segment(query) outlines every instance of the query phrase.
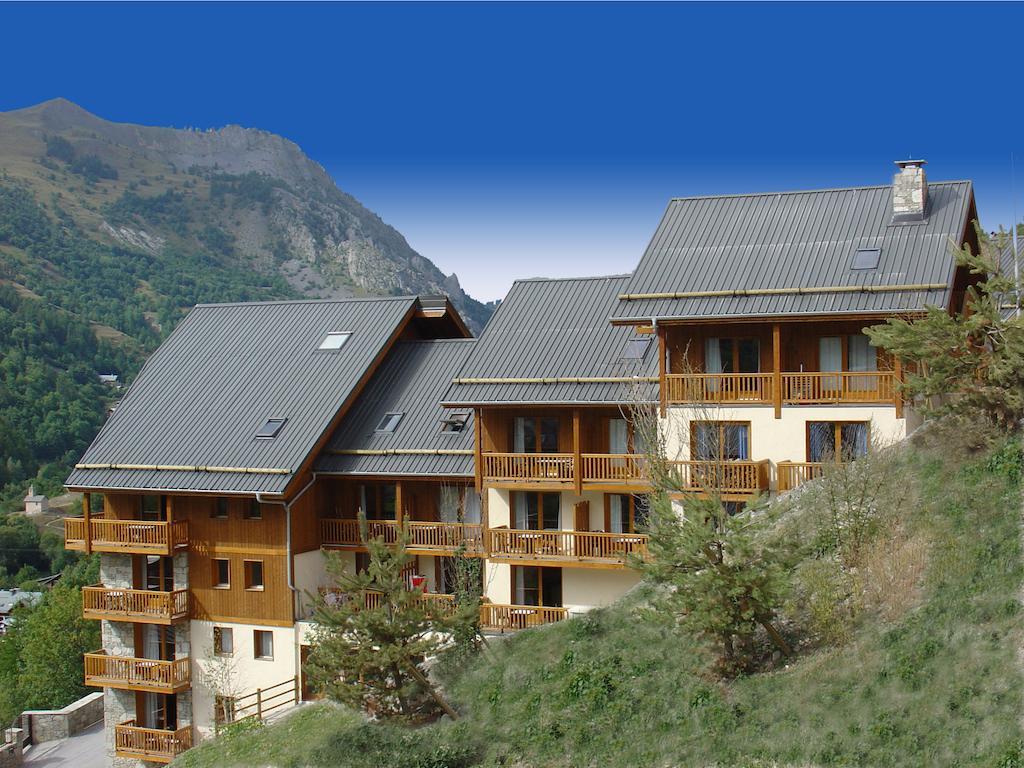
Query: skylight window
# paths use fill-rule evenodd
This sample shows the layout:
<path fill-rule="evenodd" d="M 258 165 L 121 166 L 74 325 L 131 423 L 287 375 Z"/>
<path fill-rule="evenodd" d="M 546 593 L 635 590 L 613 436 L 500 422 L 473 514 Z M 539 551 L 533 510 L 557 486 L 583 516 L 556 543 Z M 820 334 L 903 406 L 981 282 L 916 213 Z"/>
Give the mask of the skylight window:
<path fill-rule="evenodd" d="M 404 414 L 400 412 L 390 412 L 385 414 L 379 423 L 376 429 L 377 432 L 394 432 L 402 418 Z"/>
<path fill-rule="evenodd" d="M 459 433 L 463 431 L 469 418 L 469 412 L 452 413 L 448 418 L 442 420 L 441 432 L 445 433 Z"/>
<path fill-rule="evenodd" d="M 862 270 L 875 269 L 878 267 L 880 258 L 880 248 L 862 248 L 856 250 L 852 266 L 852 270 Z"/>
<path fill-rule="evenodd" d="M 337 351 L 343 346 L 351 335 L 351 332 L 328 332 L 321 342 L 318 349 L 326 351 Z"/>
<path fill-rule="evenodd" d="M 651 338 L 647 337 L 633 337 L 628 340 L 625 348 L 620 356 L 620 359 L 642 359 L 645 355 L 651 343 Z"/>
<path fill-rule="evenodd" d="M 272 439 L 276 437 L 288 419 L 282 418 L 269 418 L 257 432 L 255 436 L 258 439 Z"/>

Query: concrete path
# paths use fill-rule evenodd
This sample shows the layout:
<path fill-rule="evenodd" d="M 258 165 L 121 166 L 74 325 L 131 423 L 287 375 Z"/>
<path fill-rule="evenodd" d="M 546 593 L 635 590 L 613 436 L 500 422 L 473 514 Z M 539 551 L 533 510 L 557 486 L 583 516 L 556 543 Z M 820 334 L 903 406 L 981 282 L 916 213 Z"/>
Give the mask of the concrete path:
<path fill-rule="evenodd" d="M 24 765 L 36 768 L 72 768 L 104 768 L 106 760 L 103 732 L 103 723 L 99 722 L 77 735 L 71 738 L 34 745 L 27 750 L 24 757 Z"/>

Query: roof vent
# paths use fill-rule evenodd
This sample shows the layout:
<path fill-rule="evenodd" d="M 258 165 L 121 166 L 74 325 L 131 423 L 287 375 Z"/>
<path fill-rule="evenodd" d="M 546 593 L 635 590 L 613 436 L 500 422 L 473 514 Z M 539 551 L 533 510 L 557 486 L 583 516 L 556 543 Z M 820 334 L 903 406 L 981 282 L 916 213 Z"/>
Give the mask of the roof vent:
<path fill-rule="evenodd" d="M 899 171 L 893 176 L 892 211 L 894 223 L 920 221 L 926 219 L 928 198 L 927 189 L 927 183 L 924 167 L 927 161 L 921 160 L 896 161 Z"/>

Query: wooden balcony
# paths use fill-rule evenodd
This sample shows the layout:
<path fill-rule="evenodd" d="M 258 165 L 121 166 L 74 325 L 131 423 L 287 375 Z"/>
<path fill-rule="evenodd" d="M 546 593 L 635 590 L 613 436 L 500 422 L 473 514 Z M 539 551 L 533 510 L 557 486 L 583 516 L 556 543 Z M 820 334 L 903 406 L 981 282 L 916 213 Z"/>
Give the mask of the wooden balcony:
<path fill-rule="evenodd" d="M 446 617 L 454 614 L 457 606 L 454 595 L 439 593 L 421 592 L 420 597 L 424 606 L 424 610 L 435 617 Z M 375 608 L 379 606 L 383 593 L 375 591 L 366 591 L 364 603 L 367 608 Z"/>
<path fill-rule="evenodd" d="M 164 763 L 169 763 L 179 754 L 192 747 L 192 727 L 185 727 L 174 730 L 151 729 L 138 727 L 135 720 L 129 720 L 115 726 L 115 752 L 117 757 Z"/>
<path fill-rule="evenodd" d="M 166 693 L 175 693 L 190 688 L 190 661 L 188 657 L 169 661 L 129 657 L 112 656 L 101 650 L 84 654 L 85 684 L 89 686 Z"/>
<path fill-rule="evenodd" d="M 773 404 L 776 400 L 776 389 L 779 390 L 779 403 L 791 405 L 839 404 L 895 404 L 897 395 L 896 374 L 890 371 L 871 372 L 825 372 L 736 374 L 669 374 L 665 376 L 666 401 L 671 404 Z"/>
<path fill-rule="evenodd" d="M 88 522 L 88 535 L 92 551 L 130 554 L 173 555 L 178 549 L 188 548 L 188 522 L 183 520 L 173 522 L 113 519 L 102 517 L 93 517 Z M 86 550 L 87 526 L 85 518 L 81 517 L 64 518 L 65 536 L 65 548 L 71 550 Z"/>
<path fill-rule="evenodd" d="M 520 484 L 541 489 L 545 488 L 556 489 L 571 487 L 575 481 L 575 466 L 574 455 L 570 453 L 491 453 L 483 453 L 483 477 L 486 482 L 509 484 Z"/>
<path fill-rule="evenodd" d="M 168 625 L 174 622 L 188 618 L 189 614 L 189 597 L 188 590 L 162 591 L 105 588 L 101 585 L 82 587 L 83 617 L 87 619 L 122 621 Z"/>
<path fill-rule="evenodd" d="M 440 522 L 406 520 L 405 525 L 409 540 L 407 549 L 410 553 L 428 555 L 452 555 L 462 546 L 467 555 L 479 556 L 483 554 L 483 525 Z M 365 549 L 361 539 L 358 520 L 352 519 L 322 519 L 321 524 L 321 546 L 342 549 Z M 398 521 L 380 521 L 370 520 L 368 524 L 368 534 L 373 537 L 382 536 L 389 542 L 397 541 Z"/>
<path fill-rule="evenodd" d="M 821 476 L 824 469 L 824 464 L 820 462 L 801 462 L 779 461 L 777 465 L 777 491 L 782 492 L 792 490 L 809 481 Z"/>
<path fill-rule="evenodd" d="M 726 460 L 722 461 L 680 461 L 671 463 L 670 470 L 675 476 L 676 487 L 698 493 L 715 493 L 729 495 L 749 495 L 767 491 L 769 487 L 770 462 L 766 460 L 757 461 L 741 460 Z"/>
<path fill-rule="evenodd" d="M 541 562 L 549 562 L 579 566 L 602 567 L 625 567 L 627 556 L 633 554 L 643 557 L 647 555 L 648 536 L 641 534 L 552 530 L 523 530 L 500 527 L 489 529 L 489 559 L 515 563 L 530 564 Z"/>
<path fill-rule="evenodd" d="M 500 604 L 486 602 L 481 605 L 481 614 L 480 623 L 482 628 L 491 630 L 510 631 L 525 629 L 561 621 L 568 617 L 568 612 L 566 608 L 560 607 Z"/>

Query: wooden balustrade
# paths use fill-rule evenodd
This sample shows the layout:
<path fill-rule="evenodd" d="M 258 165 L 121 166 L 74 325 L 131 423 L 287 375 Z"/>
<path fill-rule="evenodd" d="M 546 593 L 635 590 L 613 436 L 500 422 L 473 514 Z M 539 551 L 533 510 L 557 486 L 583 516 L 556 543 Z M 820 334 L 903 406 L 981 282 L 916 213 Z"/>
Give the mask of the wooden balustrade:
<path fill-rule="evenodd" d="M 647 481 L 646 467 L 647 463 L 647 456 L 640 454 L 582 454 L 581 459 L 584 483 L 643 484 Z"/>
<path fill-rule="evenodd" d="M 782 492 L 794 489 L 807 482 L 821 476 L 824 470 L 824 464 L 820 462 L 801 462 L 779 461 L 777 465 L 777 491 Z"/>
<path fill-rule="evenodd" d="M 138 554 L 173 555 L 177 549 L 188 547 L 188 522 L 184 520 L 172 522 L 116 519 L 103 517 L 94 517 L 89 520 L 89 533 L 92 551 Z M 85 549 L 86 527 L 84 517 L 64 518 L 66 549 Z"/>
<path fill-rule="evenodd" d="M 481 627 L 493 630 L 519 630 L 556 622 L 567 618 L 568 612 L 565 607 L 536 606 L 507 604 L 483 603 L 480 609 L 481 613 L 480 620 Z"/>
<path fill-rule="evenodd" d="M 301 699 L 301 687 L 299 677 L 295 676 L 273 685 L 257 689 L 247 694 L 224 698 L 217 703 L 214 715 L 215 730 L 219 732 L 220 726 L 248 719 L 255 719 L 263 722 L 273 712 L 297 705 Z"/>
<path fill-rule="evenodd" d="M 455 595 L 440 593 L 420 592 L 419 598 L 423 601 L 426 611 L 439 617 L 450 616 L 456 611 Z M 364 604 L 366 608 L 372 609 L 380 606 L 383 593 L 375 590 L 367 590 L 364 595 Z"/>
<path fill-rule="evenodd" d="M 108 655 L 104 650 L 84 654 L 85 684 L 96 687 L 108 687 L 137 690 L 171 693 L 186 689 L 190 686 L 190 661 L 188 657 L 174 660 L 162 660 Z"/>
<path fill-rule="evenodd" d="M 483 476 L 486 481 L 511 483 L 568 485 L 575 480 L 574 454 L 569 453 L 496 453 L 483 453 Z"/>
<path fill-rule="evenodd" d="M 189 613 L 189 601 L 188 590 L 162 591 L 113 588 L 105 588 L 102 584 L 82 587 L 83 617 L 89 619 L 121 620 L 146 623 L 169 624 L 177 620 L 187 618 Z"/>
<path fill-rule="evenodd" d="M 129 720 L 115 726 L 115 752 L 118 757 L 165 763 L 170 762 L 176 756 L 192 747 L 192 729 L 188 726 L 174 730 L 167 730 L 137 727 L 135 720 Z"/>
<path fill-rule="evenodd" d="M 767 490 L 769 486 L 769 461 L 725 460 L 723 461 L 678 461 L 670 463 L 670 469 L 679 488 L 702 492 L 712 492 L 732 494 L 745 494 L 756 493 Z"/>
<path fill-rule="evenodd" d="M 488 531 L 490 539 L 490 557 L 494 559 L 523 560 L 543 560 L 624 564 L 629 554 L 647 556 L 648 537 L 642 534 L 549 530 L 522 530 L 503 528 L 493 528 Z"/>
<path fill-rule="evenodd" d="M 709 374 L 666 374 L 667 401 L 671 403 L 771 403 L 774 395 L 774 373 L 731 373 Z"/>
<path fill-rule="evenodd" d="M 483 526 L 476 524 L 405 520 L 404 524 L 409 538 L 407 547 L 410 551 L 451 553 L 463 546 L 467 554 L 483 554 Z M 321 524 L 321 542 L 323 546 L 360 548 L 364 546 L 360 533 L 358 520 L 346 519 L 322 519 Z M 390 520 L 384 521 L 371 520 L 366 523 L 370 537 L 382 537 L 389 542 L 397 541 L 398 522 Z"/>
<path fill-rule="evenodd" d="M 846 404 L 869 403 L 894 403 L 897 391 L 895 373 L 887 371 L 876 372 L 830 372 L 782 373 L 782 401 L 787 404 Z"/>

